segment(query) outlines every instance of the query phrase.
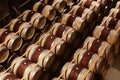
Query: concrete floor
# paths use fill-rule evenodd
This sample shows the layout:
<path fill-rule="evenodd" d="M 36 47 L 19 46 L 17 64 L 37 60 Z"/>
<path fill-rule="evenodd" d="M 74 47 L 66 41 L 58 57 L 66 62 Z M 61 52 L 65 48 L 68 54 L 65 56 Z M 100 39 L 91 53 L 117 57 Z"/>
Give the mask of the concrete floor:
<path fill-rule="evenodd" d="M 120 80 L 120 56 L 117 56 L 117 58 L 116 56 L 112 66 L 108 71 L 105 77 L 105 80 Z"/>

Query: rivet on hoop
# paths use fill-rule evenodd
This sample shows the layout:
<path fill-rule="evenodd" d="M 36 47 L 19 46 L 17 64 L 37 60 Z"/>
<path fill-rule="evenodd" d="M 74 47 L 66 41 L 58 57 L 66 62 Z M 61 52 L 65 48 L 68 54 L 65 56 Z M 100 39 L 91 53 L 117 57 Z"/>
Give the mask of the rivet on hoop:
<path fill-rule="evenodd" d="M 100 42 L 98 39 L 97 42 Z"/>

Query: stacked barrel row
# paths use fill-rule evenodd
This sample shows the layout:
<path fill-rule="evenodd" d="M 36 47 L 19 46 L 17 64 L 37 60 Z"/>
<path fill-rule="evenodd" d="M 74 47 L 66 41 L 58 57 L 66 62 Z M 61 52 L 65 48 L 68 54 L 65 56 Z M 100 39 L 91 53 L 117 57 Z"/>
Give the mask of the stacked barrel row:
<path fill-rule="evenodd" d="M 66 54 L 65 55 L 66 49 L 69 50 L 70 48 L 74 49 L 78 48 L 76 46 L 81 41 L 78 41 L 80 37 L 82 41 L 87 36 L 89 32 L 86 32 L 91 28 L 87 28 L 88 25 L 92 23 L 92 20 L 95 20 L 96 14 L 97 16 L 100 12 L 101 8 L 99 7 L 105 7 L 106 3 L 107 5 L 107 0 L 106 0 L 102 2 L 98 0 L 99 1 L 92 1 L 86 0 L 86 3 L 84 0 L 79 2 L 80 4 L 72 2 L 70 3 L 66 1 L 61 0 L 59 1 L 54 0 L 50 1 L 48 0 L 44 0 L 40 2 L 38 2 L 33 6 L 33 10 L 27 10 L 17 18 L 12 20 L 7 27 L 7 29 L 1 29 L 1 43 L 4 48 L 6 49 L 4 53 L 5 53 L 1 59 L 2 62 L 6 63 L 8 69 L 6 74 L 6 72 L 1 73 L 1 76 L 3 80 L 5 80 L 10 78 L 12 77 L 8 76 L 9 74 L 13 76 L 12 78 L 15 79 L 18 77 L 27 80 L 37 80 L 39 79 L 44 80 L 48 80 L 49 78 L 49 73 L 57 71 L 62 62 L 62 60 L 61 59 L 59 64 L 57 64 L 57 68 L 56 69 L 56 64 L 59 60 L 57 62 L 56 59 L 58 58 L 62 59 L 60 58 L 64 57 L 63 59 L 71 55 L 70 53 Z M 81 61 L 77 62 L 81 64 L 83 65 L 84 64 L 84 66 L 79 66 L 75 64 L 70 65 L 75 66 L 74 69 L 79 69 L 81 72 L 84 67 L 84 73 L 87 72 L 86 66 L 87 67 L 88 67 L 87 62 L 85 65 L 83 61 L 88 61 L 85 59 L 83 59 L 81 63 L 79 62 Z M 73 80 L 77 79 L 74 74 L 73 76 L 74 71 L 70 76 L 64 76 L 64 79 L 66 80 L 70 78 Z M 90 72 L 86 77 L 86 79 L 90 79 L 93 78 L 93 72 L 91 70 Z M 97 54 L 93 55 L 93 53 L 98 53 L 96 52 L 92 52 L 91 56 L 94 56 L 92 61 L 91 60 L 90 65 L 96 56 L 98 56 Z M 88 52 L 85 50 L 83 50 L 83 54 L 89 54 L 89 50 Z M 98 60 L 98 63 L 104 60 L 103 58 L 102 58 Z M 78 36 L 81 35 L 78 33 L 82 33 L 82 37 Z M 13 38 L 14 36 L 18 36 L 17 38 Z M 78 79 L 81 79 L 81 73 L 80 76 Z M 7 49 L 10 49 L 10 56 L 9 54 L 9 50 Z M 67 4 L 67 7 L 65 7 L 65 4 Z M 16 54 L 13 54 L 15 50 Z M 61 72 L 65 70 L 63 68 Z M 17 77 L 16 77 L 12 75 L 16 75 Z M 3 46 L 4 44 L 6 47 Z M 49 71 L 52 70 L 54 71 Z"/>
<path fill-rule="evenodd" d="M 9 35 L 7 34 L 11 33 L 11 32 L 12 31 L 16 32 L 14 34 L 10 35 L 10 39 L 12 39 L 11 37 L 12 37 L 17 34 L 18 34 L 27 41 L 32 38 L 35 32 L 35 28 L 33 27 L 39 28 L 37 29 L 41 29 L 45 26 L 46 20 L 46 18 L 41 15 L 42 14 L 36 13 L 37 17 L 36 17 L 38 21 L 37 24 L 35 20 L 35 25 L 32 24 L 32 26 L 30 23 L 23 21 L 25 20 L 20 19 L 16 19 L 12 20 L 8 26 L 11 31 L 10 31 L 8 29 L 1 29 L 1 38 L 3 38 L 7 39 L 6 36 L 9 38 Z M 11 44 L 7 47 L 10 49 L 12 46 L 13 48 L 11 49 L 18 48 L 14 50 L 16 51 L 19 52 L 19 51 L 16 50 L 20 49 L 20 51 L 19 56 L 20 55 L 26 51 L 26 50 L 30 50 L 32 51 L 32 54 L 31 53 L 31 51 L 29 55 L 33 56 L 34 53 L 34 57 L 35 56 L 37 56 L 32 58 L 35 59 L 36 59 L 35 62 L 39 60 L 40 61 L 39 63 L 45 66 L 42 68 L 49 68 L 52 63 L 54 60 L 55 54 L 54 54 L 48 50 L 38 45 L 31 45 L 29 44 L 29 48 L 26 48 L 28 45 L 26 44 L 21 47 L 22 43 L 21 37 L 20 40 L 15 38 L 15 39 L 14 41 L 14 37 L 13 40 L 8 44 Z M 1 60 L 3 62 L 4 62 L 6 58 L 7 60 L 7 64 L 6 64 L 8 68 L 9 66 L 10 66 L 10 71 L 11 69 L 12 73 L 20 78 L 21 78 L 29 73 L 28 72 L 27 70 L 31 69 L 35 64 L 36 63 L 32 63 L 35 61 L 33 61 L 29 59 L 29 60 L 25 58 L 19 57 L 15 54 L 12 54 L 8 59 L 8 56 L 9 54 L 7 49 L 3 47 L 4 51 L 3 55 L 4 54 L 1 58 L 4 58 L 3 61 Z M 26 77 L 25 79 L 28 80 L 29 77 L 29 80 L 33 80 L 33 79 L 35 80 L 39 78 L 41 74 L 41 73 L 45 73 L 45 72 L 44 70 L 43 72 L 41 68 L 37 66 L 38 67 L 35 67 L 33 71 L 30 72 L 31 75 Z M 61 46 L 62 46 L 64 50 L 66 44 L 65 43 L 64 41 L 60 41 L 62 42 L 57 46 L 56 51 L 59 55 L 59 53 L 61 54 L 62 52 L 59 52 Z M 12 78 L 15 79 L 16 79 L 16 78 L 9 76 L 7 72 L 6 74 L 5 72 L 4 77 L 1 73 L 1 79 L 5 79 L 4 78 L 6 79 L 4 80 Z M 47 34 L 47 36 L 45 36 L 53 39 L 53 41 L 51 40 L 52 43 L 54 41 L 60 39 L 56 37 L 57 36 Z M 50 48 L 51 44 L 54 45 L 51 43 L 48 46 L 47 44 L 47 48 Z M 44 60 L 45 61 L 45 65 L 41 62 Z M 5 40 L 3 39 L 1 39 L 2 42 L 1 43 Z M 44 53 L 40 56 L 42 57 L 39 57 L 41 53 Z M 42 21 L 40 25 L 40 23 L 41 19 L 43 22 Z M 50 7 L 51 10 L 51 6 L 47 6 Z M 13 65 L 15 66 L 11 66 L 9 65 Z M 32 48 L 33 50 L 30 49 Z M 39 20 L 40 18 L 40 22 Z M 16 40 L 16 44 L 15 42 Z M 10 46 L 10 48 L 8 47 Z M 60 50 L 62 51 L 62 49 Z M 14 51 L 13 49 L 12 51 Z M 24 56 L 26 56 L 25 54 Z M 46 60 L 45 58 L 46 56 Z M 18 62 L 17 60 L 18 58 Z M 44 76 L 43 78 L 45 78 Z M 49 53 L 51 54 L 48 54 Z M 46 55 L 47 54 L 49 55 Z"/>
<path fill-rule="evenodd" d="M 103 21 L 100 25 L 100 26 L 97 26 L 96 27 L 93 32 L 93 36 L 94 37 L 87 37 L 85 41 L 82 50 L 81 48 L 76 51 L 72 61 L 70 64 L 69 62 L 64 65 L 61 71 L 61 76 L 59 76 L 59 78 L 55 78 L 55 80 L 58 79 L 60 79 L 60 77 L 62 77 L 61 80 L 78 80 L 76 79 L 80 80 L 84 78 L 83 77 L 87 80 L 92 80 L 93 78 L 93 76 L 91 72 L 95 72 L 99 73 L 103 75 L 105 75 L 105 74 L 109 67 L 111 62 L 111 58 L 110 57 L 114 55 L 116 55 L 114 50 L 112 50 L 112 48 L 116 43 L 119 44 L 119 31 L 115 31 L 114 29 L 109 29 L 109 28 L 102 27 L 102 29 L 98 29 L 103 23 Z M 118 51 L 117 45 L 115 45 L 115 49 L 117 49 Z M 86 74 L 87 74 L 89 75 L 85 77 Z M 94 35 L 97 35 L 97 37 L 95 36 Z M 118 4 L 117 5 L 118 7 Z M 109 31 L 110 30 L 110 33 Z M 72 63 L 73 62 L 75 63 Z"/>
<path fill-rule="evenodd" d="M 28 44 L 30 43 L 22 44 L 22 39 L 19 47 L 19 43 L 18 45 L 15 45 L 19 42 L 15 43 L 14 41 L 15 46 L 11 43 L 13 46 L 14 47 L 16 48 L 16 46 L 18 47 L 16 51 L 17 51 L 18 55 L 23 55 L 22 56 L 22 57 L 20 56 L 19 57 L 15 54 L 13 54 L 7 59 L 8 56 L 5 55 L 8 64 L 6 64 L 10 69 L 14 75 L 18 76 L 20 78 L 25 77 L 25 79 L 30 80 L 36 79 L 40 78 L 41 73 L 43 73 L 41 68 L 37 66 L 30 72 L 25 72 L 33 67 L 32 66 L 36 64 L 32 62 L 37 62 L 39 59 L 39 62 L 37 63 L 41 64 L 41 67 L 46 69 L 50 68 L 50 67 L 54 60 L 55 56 L 55 55 L 60 56 L 63 54 L 64 49 L 65 51 L 66 44 L 64 40 L 62 40 L 56 36 L 53 35 L 48 33 L 42 33 L 42 34 L 44 37 L 41 36 L 38 41 L 37 44 Z M 35 42 L 36 36 L 34 39 L 33 34 L 34 36 L 35 30 L 35 28 L 40 29 L 42 29 L 38 31 L 41 33 L 41 31 L 44 27 L 47 21 L 45 17 L 47 17 L 51 15 L 51 12 L 50 14 L 46 16 L 47 12 L 46 13 L 44 16 L 39 13 L 29 10 L 28 10 L 23 13 L 30 12 L 30 14 L 28 14 L 28 19 L 26 15 L 26 14 L 22 16 L 24 18 L 19 17 L 22 19 L 15 19 L 11 21 L 7 28 L 11 30 L 12 31 L 10 31 L 6 29 L 1 29 L 2 33 L 3 36 L 1 37 L 6 37 L 8 33 L 9 32 L 14 31 L 15 33 L 13 34 L 19 34 L 23 39 L 24 37 L 25 42 L 29 41 L 33 36 L 33 38 L 33 40 L 29 42 L 31 43 L 32 41 Z M 73 39 L 76 35 L 76 31 L 71 28 L 69 29 L 72 30 L 72 33 L 69 33 L 69 38 L 67 39 L 68 43 L 70 39 L 73 34 Z M 54 7 L 48 6 L 50 5 L 46 5 L 44 6 L 43 4 L 41 5 L 45 7 L 46 8 L 42 11 L 50 10 Z M 55 10 L 54 8 L 52 11 L 52 16 L 54 17 Z M 47 49 L 49 49 L 54 46 L 54 47 L 51 52 Z M 28 58 L 31 55 L 32 56 L 31 59 L 28 60 Z M 30 73 L 31 75 L 26 77 L 25 75 L 29 74 Z M 60 41 L 60 42 L 56 44 L 56 43 L 59 39 Z M 51 17 L 47 19 L 50 20 L 52 20 Z M 24 54 L 26 58 L 22 58 Z M 22 69 L 24 70 L 21 70 L 22 66 L 23 67 L 26 67 Z M 4 74 L 6 76 L 3 76 L 4 78 L 8 76 Z M 32 59 L 31 61 L 32 57 L 33 57 L 34 61 Z M 42 63 L 44 63 L 43 60 L 45 61 L 45 64 Z M 43 79 L 45 78 L 46 80 L 46 77 L 43 77 Z M 41 39 L 42 41 L 42 45 L 41 43 Z M 28 55 L 28 57 L 27 58 L 27 53 Z M 28 23 L 29 21 L 31 23 Z M 40 45 L 36 45 L 39 44 L 40 44 Z M 20 69 L 21 71 L 18 70 Z M 34 72 L 35 74 L 32 73 Z M 27 20 L 28 22 L 26 22 Z M 26 55 L 25 53 L 26 51 Z M 45 58 L 46 56 L 46 60 Z M 10 78 L 9 76 L 8 78 Z M 35 6 L 36 8 L 36 5 Z M 31 18 L 33 19 L 30 19 Z M 11 48 L 11 45 L 10 46 Z M 43 48 L 44 47 L 46 48 Z M 18 50 L 19 49 L 21 50 Z M 32 49 L 34 50 L 31 50 Z M 19 52 L 21 53 L 18 53 Z M 30 51 L 30 54 L 29 53 Z M 53 53 L 54 52 L 56 53 Z"/>

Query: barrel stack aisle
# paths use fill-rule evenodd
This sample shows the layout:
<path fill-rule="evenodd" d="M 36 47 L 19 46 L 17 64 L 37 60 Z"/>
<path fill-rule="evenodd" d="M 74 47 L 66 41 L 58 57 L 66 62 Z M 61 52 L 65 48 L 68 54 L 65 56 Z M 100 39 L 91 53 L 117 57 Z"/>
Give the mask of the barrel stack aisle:
<path fill-rule="evenodd" d="M 120 1 L 116 0 L 39 0 L 5 0 L 0 2 L 0 59 L 0 80 L 119 80 L 120 70 L 120 39 Z"/>

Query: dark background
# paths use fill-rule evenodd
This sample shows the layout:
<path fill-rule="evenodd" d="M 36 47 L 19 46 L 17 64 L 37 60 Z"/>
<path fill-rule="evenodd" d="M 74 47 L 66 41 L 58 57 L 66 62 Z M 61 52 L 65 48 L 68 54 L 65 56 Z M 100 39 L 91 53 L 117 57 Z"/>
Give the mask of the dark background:
<path fill-rule="evenodd" d="M 0 28 L 4 27 L 7 23 L 8 24 L 11 19 L 15 18 L 19 15 L 25 10 L 27 9 L 31 9 L 35 2 L 40 1 L 38 0 L 0 0 Z"/>

